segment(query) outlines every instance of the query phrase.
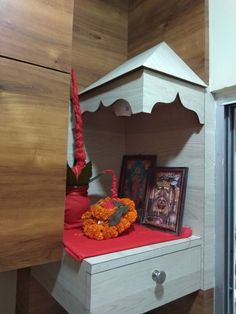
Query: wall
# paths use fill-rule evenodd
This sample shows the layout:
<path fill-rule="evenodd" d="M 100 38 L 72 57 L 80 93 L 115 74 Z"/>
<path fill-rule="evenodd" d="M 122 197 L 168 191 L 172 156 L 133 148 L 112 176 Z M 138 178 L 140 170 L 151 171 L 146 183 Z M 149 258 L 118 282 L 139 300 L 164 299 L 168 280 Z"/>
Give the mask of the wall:
<path fill-rule="evenodd" d="M 31 272 L 29 268 L 25 268 L 18 271 L 17 280 L 17 293 L 16 298 L 17 296 L 16 309 L 16 314 L 68 314 L 48 293 L 32 276 L 31 278 Z M 14 313 L 2 312 L 0 310 L 0 313 L 5 314 L 12 314 Z"/>
<path fill-rule="evenodd" d="M 207 15 L 207 7 L 204 0 L 193 1 L 191 0 L 174 0 L 170 1 L 160 0 L 130 0 L 129 11 L 129 20 L 128 53 L 129 58 L 149 48 L 162 41 L 166 41 L 169 46 L 203 79 L 207 83 L 208 81 L 208 34 L 206 30 L 208 26 Z"/>
<path fill-rule="evenodd" d="M 94 0 L 76 0 L 74 8 L 73 49 L 72 55 L 73 61 L 73 66 L 77 72 L 79 88 L 83 89 L 119 65 L 127 59 L 145 50 L 162 41 L 166 41 L 175 52 L 206 82 L 208 81 L 208 38 L 206 28 L 208 27 L 207 12 L 207 6 L 204 0 L 195 1 L 189 0 L 174 1 L 154 0 L 126 0 L 122 1 L 114 0 L 110 1 Z"/>
<path fill-rule="evenodd" d="M 187 226 L 191 226 L 194 235 L 203 236 L 204 227 L 203 223 L 204 209 L 204 187 L 202 183 L 204 180 L 204 127 L 199 122 L 197 116 L 194 112 L 185 109 L 179 101 L 169 104 L 159 104 L 154 107 L 151 114 L 142 113 L 134 115 L 130 118 L 126 118 L 126 153 L 131 155 L 134 154 L 153 154 L 157 155 L 157 165 L 161 166 L 180 167 L 188 167 L 189 169 L 186 192 L 183 220 L 183 225 Z"/>
<path fill-rule="evenodd" d="M 0 313 L 7 314 L 14 314 L 15 312 L 15 307 L 16 287 L 16 275 L 17 277 L 16 271 L 10 271 L 8 272 L 0 273 Z"/>
<path fill-rule="evenodd" d="M 110 108 L 104 108 L 95 113 L 97 114 L 87 112 L 83 114 L 84 132 L 84 139 L 88 160 L 92 160 L 93 164 L 93 176 L 105 169 L 113 169 L 118 176 L 120 169 L 122 157 L 125 153 L 125 123 L 124 118 L 120 117 L 118 119 Z M 89 194 L 93 202 L 98 201 L 101 197 L 101 195 L 111 195 L 111 186 L 112 180 L 111 175 L 106 175 L 97 180 L 92 182 L 89 187 Z"/>
<path fill-rule="evenodd" d="M 236 64 L 235 52 L 236 48 L 236 40 L 234 35 L 236 32 L 236 21 L 235 17 L 236 7 L 236 2 L 233 0 L 228 0 L 224 1 L 218 0 L 209 0 L 209 56 L 210 62 L 209 66 L 210 76 L 210 87 L 211 91 L 216 91 L 228 87 L 236 85 L 236 70 L 235 72 Z"/>
<path fill-rule="evenodd" d="M 74 8 L 73 50 L 72 54 L 73 62 L 73 66 L 77 72 L 79 88 L 83 89 L 125 61 L 127 57 L 128 23 L 128 0 L 111 0 L 107 1 L 99 0 L 76 0 Z"/>
<path fill-rule="evenodd" d="M 213 306 L 214 292 L 212 288 L 211 290 L 205 291 L 206 292 L 200 291 L 196 292 L 179 299 L 159 308 L 149 312 L 148 314 L 213 314 Z"/>

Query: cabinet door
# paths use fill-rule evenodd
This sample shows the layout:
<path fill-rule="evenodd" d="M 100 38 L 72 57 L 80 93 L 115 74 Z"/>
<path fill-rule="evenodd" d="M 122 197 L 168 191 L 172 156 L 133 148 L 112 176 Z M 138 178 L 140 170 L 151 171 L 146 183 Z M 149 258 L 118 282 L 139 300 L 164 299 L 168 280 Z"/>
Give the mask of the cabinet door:
<path fill-rule="evenodd" d="M 41 0 L 26 0 L 22 1 L 16 0 L 0 0 L 0 55 L 5 56 L 24 61 L 67 72 L 71 71 L 70 70 L 71 48 L 72 36 L 73 8 L 73 0 L 53 0 L 49 1 Z"/>
<path fill-rule="evenodd" d="M 58 72 L 3 58 L 0 58 L 0 242 L 0 271 L 25 267 L 36 264 L 48 262 L 59 259 L 61 252 L 62 234 L 63 230 L 66 152 L 67 130 L 67 117 L 70 77 L 68 74 Z"/>

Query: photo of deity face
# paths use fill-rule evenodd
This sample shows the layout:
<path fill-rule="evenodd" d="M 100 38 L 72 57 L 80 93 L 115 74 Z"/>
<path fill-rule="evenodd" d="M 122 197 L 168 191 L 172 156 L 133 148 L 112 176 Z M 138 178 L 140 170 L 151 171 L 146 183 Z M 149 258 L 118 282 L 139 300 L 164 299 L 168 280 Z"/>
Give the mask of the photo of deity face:
<path fill-rule="evenodd" d="M 145 214 L 143 219 L 143 223 L 148 224 L 168 230 L 175 232 L 177 232 L 179 224 L 181 219 L 183 208 L 183 204 L 185 191 L 186 177 L 187 176 L 182 174 L 187 172 L 186 168 L 180 168 L 173 170 L 167 167 L 165 168 L 159 168 L 157 167 L 153 174 L 152 179 L 149 183 L 147 194 Z"/>
<path fill-rule="evenodd" d="M 145 204 L 145 196 L 147 184 L 147 181 L 150 169 L 155 165 L 156 156 L 147 156 L 140 155 L 136 156 L 124 156 L 122 164 L 122 168 L 119 187 L 119 197 L 127 197 L 134 201 L 138 215 L 138 222 L 141 222 L 141 220 Z"/>

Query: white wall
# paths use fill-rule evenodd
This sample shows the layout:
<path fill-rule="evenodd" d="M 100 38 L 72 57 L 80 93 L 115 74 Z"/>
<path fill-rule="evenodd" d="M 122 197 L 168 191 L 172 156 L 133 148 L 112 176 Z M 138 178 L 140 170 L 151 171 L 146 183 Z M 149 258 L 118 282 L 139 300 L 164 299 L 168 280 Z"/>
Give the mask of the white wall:
<path fill-rule="evenodd" d="M 210 85 L 210 90 L 213 91 L 219 90 L 228 87 L 236 85 L 236 0 L 209 0 L 209 63 Z"/>
<path fill-rule="evenodd" d="M 16 291 L 16 271 L 8 271 L 10 272 L 6 272 L 0 273 L 0 313 L 3 314 L 14 314 L 15 312 Z"/>
<path fill-rule="evenodd" d="M 185 205 L 183 219 L 183 225 L 187 226 L 191 226 L 194 235 L 203 237 L 204 227 L 204 143 L 204 127 L 199 124 L 197 116 L 193 111 L 187 110 L 179 103 L 177 102 L 172 104 L 159 104 L 152 110 L 152 114 L 141 113 L 133 116 L 127 119 L 127 126 L 129 126 L 129 132 L 126 133 L 127 154 L 152 154 L 157 155 L 157 165 L 161 166 L 180 167 L 189 167 Z"/>

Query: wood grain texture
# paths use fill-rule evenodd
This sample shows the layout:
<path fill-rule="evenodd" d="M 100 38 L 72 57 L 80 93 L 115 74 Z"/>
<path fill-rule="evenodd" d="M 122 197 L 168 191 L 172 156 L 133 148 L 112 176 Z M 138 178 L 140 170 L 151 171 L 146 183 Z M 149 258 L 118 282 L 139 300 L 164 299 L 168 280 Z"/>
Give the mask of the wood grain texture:
<path fill-rule="evenodd" d="M 204 221 L 204 199 L 205 195 L 204 184 L 204 126 L 200 125 L 194 112 L 187 110 L 177 101 L 170 104 L 159 104 L 154 107 L 151 114 L 142 113 L 128 117 L 126 123 L 129 127 L 126 136 L 126 153 L 130 155 L 137 154 L 152 154 L 157 155 L 157 165 L 161 167 L 163 166 L 178 167 L 189 167 L 189 171 L 187 184 L 186 195 L 183 219 L 183 225 L 191 226 L 194 235 L 203 237 L 204 231 L 203 223 Z"/>
<path fill-rule="evenodd" d="M 71 62 L 72 27 L 73 19 L 73 0 L 53 0 L 49 1 L 41 0 L 26 0 L 22 1 L 14 0 L 2 0 L 0 3 L 0 55 L 10 57 L 16 59 L 21 60 L 66 72 L 70 72 Z"/>
<path fill-rule="evenodd" d="M 41 68 L 0 57 L 0 144 L 1 148 L 0 163 L 0 237 L 1 241 L 0 254 L 0 271 L 3 271 L 56 260 L 60 258 L 64 215 L 65 166 L 66 162 L 67 120 L 69 93 L 70 75 Z"/>
<path fill-rule="evenodd" d="M 185 296 L 151 311 L 145 313 L 147 314 L 213 314 L 213 308 L 214 292 L 213 288 L 205 291 L 201 290 Z M 30 295 L 31 299 L 26 303 L 31 305 L 28 308 L 28 312 L 22 312 L 24 303 L 27 300 L 17 298 L 17 301 L 21 303 L 21 308 L 16 307 L 19 311 L 15 314 L 42 314 L 40 313 L 49 314 L 64 314 L 69 313 L 62 308 L 40 283 L 31 276 L 27 278 L 23 278 L 24 274 L 21 274 L 21 280 L 26 279 L 30 289 Z M 24 289 L 25 286 L 20 284 L 20 288 Z M 24 294 L 24 290 L 20 291 Z M 34 312 L 37 308 L 38 312 Z"/>
<path fill-rule="evenodd" d="M 115 69 L 107 74 L 84 90 L 82 94 L 125 75 L 136 70 L 145 68 L 151 71 L 155 72 L 159 72 L 168 76 L 174 77 L 194 84 L 206 87 L 206 85 L 178 55 L 164 42 L 158 44 L 136 56 L 135 56 L 123 63 Z"/>
<path fill-rule="evenodd" d="M 127 56 L 128 24 L 128 0 L 112 0 L 108 1 L 100 0 L 76 0 L 74 10 L 73 44 L 72 63 L 78 74 L 78 83 L 81 90 L 107 73 L 126 60 Z"/>
<path fill-rule="evenodd" d="M 118 314 L 140 314 L 145 312 L 150 309 L 155 308 L 199 289 L 200 287 L 200 247 L 193 248 L 165 255 L 155 258 L 128 265 L 122 268 L 118 268 L 94 275 L 91 279 L 92 286 L 91 289 L 91 313 L 104 313 L 108 314 L 114 312 Z M 157 285 L 152 279 L 151 275 L 154 269 L 162 270 L 166 272 L 166 281 L 161 285 Z M 107 298 L 102 297 L 103 291 Z"/>
<path fill-rule="evenodd" d="M 188 295 L 159 308 L 148 312 L 145 314 L 213 314 L 213 308 L 214 290 L 210 289 L 205 291 L 201 290 L 197 292 Z"/>
<path fill-rule="evenodd" d="M 16 309 L 15 314 L 68 314 L 48 293 L 35 279 L 31 276 L 31 272 L 30 268 L 25 268 L 17 271 L 17 284 L 16 305 Z"/>
<path fill-rule="evenodd" d="M 204 0 L 195 1 L 189 0 L 173 0 L 169 1 L 161 0 L 130 0 L 129 6 L 128 45 L 128 56 L 129 58 L 151 47 L 160 42 L 165 41 L 203 80 L 208 81 L 208 59 L 205 53 L 208 49 L 207 34 L 208 24 L 205 4 Z"/>
<path fill-rule="evenodd" d="M 8 271 L 10 272 L 6 272 L 0 273 L 0 313 L 9 314 L 15 314 L 15 309 L 16 301 L 15 303 L 16 289 L 16 284 L 17 272 L 15 271 Z"/>
<path fill-rule="evenodd" d="M 83 114 L 83 127 L 84 141 L 88 160 L 92 160 L 93 166 L 93 176 L 105 169 L 112 168 L 118 176 L 120 169 L 122 157 L 125 153 L 125 142 L 124 121 L 121 116 L 118 120 L 111 108 L 103 108 L 95 113 L 96 114 L 87 112 Z M 93 202 L 95 202 L 103 196 L 111 194 L 111 175 L 106 175 L 97 180 L 93 181 L 89 186 L 89 195 Z"/>
<path fill-rule="evenodd" d="M 205 123 L 204 122 L 205 88 L 199 86 L 194 86 L 190 83 L 159 73 L 145 69 L 139 69 L 141 70 L 134 71 L 98 87 L 94 89 L 86 91 L 80 95 L 81 110 L 83 112 L 87 110 L 93 112 L 97 110 L 102 103 L 106 107 L 120 105 L 123 109 L 123 115 L 127 115 L 127 111 L 134 114 L 142 112 L 151 113 L 153 107 L 158 103 L 171 103 L 177 98 L 180 100 L 184 107 L 195 112 L 197 115 L 201 124 Z M 127 106 L 132 110 L 127 110 Z"/>
<path fill-rule="evenodd" d="M 67 254 L 65 254 L 61 262 L 38 266 L 32 268 L 32 274 L 70 314 L 83 314 L 87 313 L 96 314 L 114 313 L 119 314 L 139 314 L 162 305 L 184 295 L 200 289 L 200 265 L 201 247 L 198 238 L 191 238 L 150 245 L 85 259 L 80 263 Z M 161 285 L 157 285 L 152 279 L 152 272 L 156 269 L 162 270 L 166 272 L 166 281 Z M 102 297 L 106 294 L 106 298 Z"/>

